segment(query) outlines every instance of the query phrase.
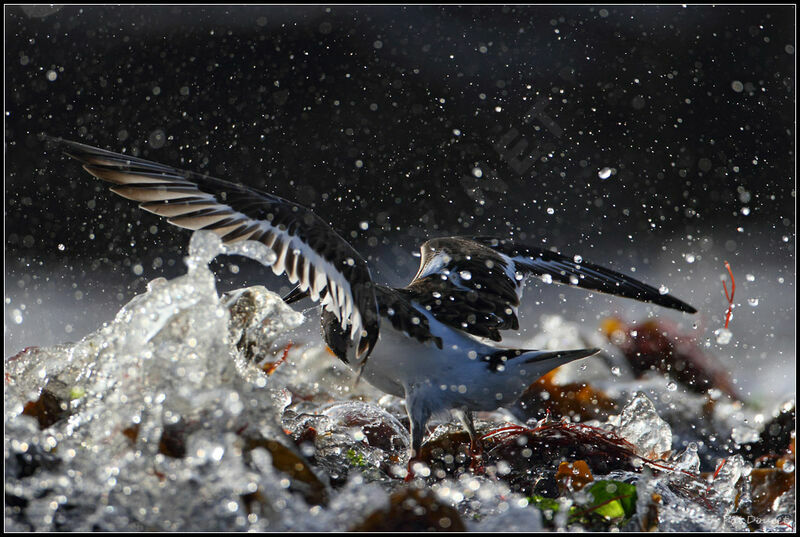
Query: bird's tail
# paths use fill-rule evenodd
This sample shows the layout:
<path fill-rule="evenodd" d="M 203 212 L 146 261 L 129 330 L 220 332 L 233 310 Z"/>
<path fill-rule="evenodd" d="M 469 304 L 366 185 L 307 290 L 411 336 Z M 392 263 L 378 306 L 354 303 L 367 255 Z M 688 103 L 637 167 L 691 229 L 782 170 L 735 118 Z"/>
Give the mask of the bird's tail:
<path fill-rule="evenodd" d="M 482 395 L 497 395 L 498 405 L 508 403 L 517 399 L 527 387 L 552 370 L 560 366 L 581 358 L 588 357 L 600 352 L 599 348 L 553 351 L 518 349 L 504 349 L 496 351 L 484 359 L 490 372 L 484 379 L 484 387 Z M 480 408 L 487 402 L 483 399 L 475 402 L 475 408 Z"/>
<path fill-rule="evenodd" d="M 600 348 L 589 348 L 587 349 L 582 349 L 558 351 L 551 351 L 529 350 L 524 352 L 518 357 L 519 368 L 527 371 L 526 377 L 534 381 L 560 366 L 571 362 L 575 360 L 591 356 L 600 352 Z"/>
<path fill-rule="evenodd" d="M 557 367 L 582 358 L 588 357 L 600 352 L 599 348 L 553 351 L 514 349 L 506 349 L 494 353 L 489 358 L 488 368 L 492 372 L 498 392 L 513 396 L 514 400 L 528 386 Z"/>
<path fill-rule="evenodd" d="M 531 350 L 523 349 L 504 349 L 496 351 L 485 358 L 490 372 L 500 372 L 510 368 L 536 372 L 541 376 L 555 368 L 575 360 L 593 355 L 600 352 L 599 348 L 556 351 Z"/>
<path fill-rule="evenodd" d="M 570 362 L 574 360 L 591 356 L 598 353 L 602 349 L 596 348 L 591 348 L 587 349 L 583 349 L 560 351 L 548 351 L 532 350 L 524 351 L 520 358 L 526 363 L 531 363 L 547 365 L 555 364 L 553 368 Z"/>

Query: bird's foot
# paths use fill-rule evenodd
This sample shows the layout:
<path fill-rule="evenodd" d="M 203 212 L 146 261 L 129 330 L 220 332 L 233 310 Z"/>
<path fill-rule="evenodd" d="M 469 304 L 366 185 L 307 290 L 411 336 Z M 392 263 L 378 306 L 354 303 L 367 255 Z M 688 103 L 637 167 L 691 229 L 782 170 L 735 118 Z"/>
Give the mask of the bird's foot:
<path fill-rule="evenodd" d="M 408 483 L 412 481 L 417 477 L 426 477 L 430 475 L 430 470 L 426 464 L 420 459 L 412 457 L 408 462 L 407 473 L 404 479 L 404 482 Z"/>
<path fill-rule="evenodd" d="M 483 475 L 485 472 L 485 467 L 483 466 L 482 455 L 480 454 L 471 454 L 471 460 L 469 468 L 471 472 L 477 475 Z"/>
<path fill-rule="evenodd" d="M 405 483 L 409 483 L 413 480 L 415 476 L 412 469 L 410 464 L 405 477 L 404 480 Z"/>
<path fill-rule="evenodd" d="M 469 454 L 471 461 L 469 467 L 473 474 L 482 475 L 485 473 L 485 468 L 483 465 L 483 451 L 482 444 L 478 441 L 470 444 Z"/>

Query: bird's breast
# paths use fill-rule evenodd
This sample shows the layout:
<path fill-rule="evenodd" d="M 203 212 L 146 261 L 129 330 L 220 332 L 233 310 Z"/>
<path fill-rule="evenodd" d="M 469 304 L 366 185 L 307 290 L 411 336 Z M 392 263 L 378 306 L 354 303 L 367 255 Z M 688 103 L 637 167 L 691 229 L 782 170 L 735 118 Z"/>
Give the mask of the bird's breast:
<path fill-rule="evenodd" d="M 372 385 L 387 393 L 405 398 L 407 386 L 428 382 L 435 382 L 456 364 L 451 362 L 448 351 L 440 349 L 431 341 L 424 343 L 392 327 L 389 322 L 382 322 L 379 340 L 374 351 L 368 358 L 362 373 L 363 378 Z M 361 364 L 357 362 L 351 362 L 351 367 L 358 372 Z"/>

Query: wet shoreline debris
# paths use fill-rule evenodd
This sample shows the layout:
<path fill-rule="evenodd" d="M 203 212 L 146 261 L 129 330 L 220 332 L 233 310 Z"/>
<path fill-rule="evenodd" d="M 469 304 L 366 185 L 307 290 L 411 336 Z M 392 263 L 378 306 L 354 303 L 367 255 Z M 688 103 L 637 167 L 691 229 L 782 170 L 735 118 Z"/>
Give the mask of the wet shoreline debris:
<path fill-rule="evenodd" d="M 186 276 L 151 282 L 145 294 L 134 297 L 110 323 L 76 343 L 27 349 L 5 361 L 5 528 L 20 531 L 458 531 L 618 530 L 631 531 L 790 531 L 794 520 L 795 408 L 793 398 L 771 415 L 727 395 L 714 374 L 704 376 L 711 381 L 675 388 L 658 367 L 641 371 L 641 379 L 590 382 L 551 375 L 535 383 L 527 393 L 523 418 L 512 423 L 503 411 L 479 414 L 476 425 L 481 436 L 480 465 L 475 465 L 467 434 L 456 423 L 444 422 L 428 432 L 421 457 L 426 469 L 405 484 L 409 427 L 400 401 L 359 383 L 311 341 L 303 339 L 303 317 L 261 286 L 218 295 L 208 262 L 226 249 L 208 236 L 194 235 Z M 694 353 L 662 343 L 665 330 L 656 324 L 650 341 L 635 343 L 673 351 L 655 364 Z"/>

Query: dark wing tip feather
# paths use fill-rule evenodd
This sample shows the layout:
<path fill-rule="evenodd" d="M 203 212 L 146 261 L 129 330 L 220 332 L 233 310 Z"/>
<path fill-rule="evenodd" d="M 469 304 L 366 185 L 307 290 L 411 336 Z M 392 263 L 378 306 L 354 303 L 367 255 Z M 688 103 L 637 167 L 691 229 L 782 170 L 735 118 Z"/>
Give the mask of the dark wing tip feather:
<path fill-rule="evenodd" d="M 685 302 L 671 295 L 662 295 L 662 299 L 652 300 L 652 302 L 658 305 L 691 314 L 697 313 L 697 309 Z"/>
<path fill-rule="evenodd" d="M 696 308 L 668 293 L 664 293 L 652 286 L 625 274 L 588 263 L 582 265 L 606 278 L 600 285 L 585 285 L 586 288 L 608 293 L 623 297 L 651 303 L 664 307 L 692 314 L 697 312 Z M 612 283 L 616 288 L 609 290 L 604 286 Z M 583 280 L 577 285 L 583 287 Z"/>
<path fill-rule="evenodd" d="M 488 237 L 474 237 L 473 240 L 515 259 L 518 264 L 535 274 L 541 275 L 548 274 L 559 283 L 575 286 L 650 303 L 688 313 L 696 313 L 697 309 L 670 294 L 663 294 L 656 288 L 625 274 L 601 266 L 586 262 L 577 263 L 572 259 L 557 252 L 515 243 L 511 240 Z M 570 278 L 577 277 L 577 283 Z"/>

